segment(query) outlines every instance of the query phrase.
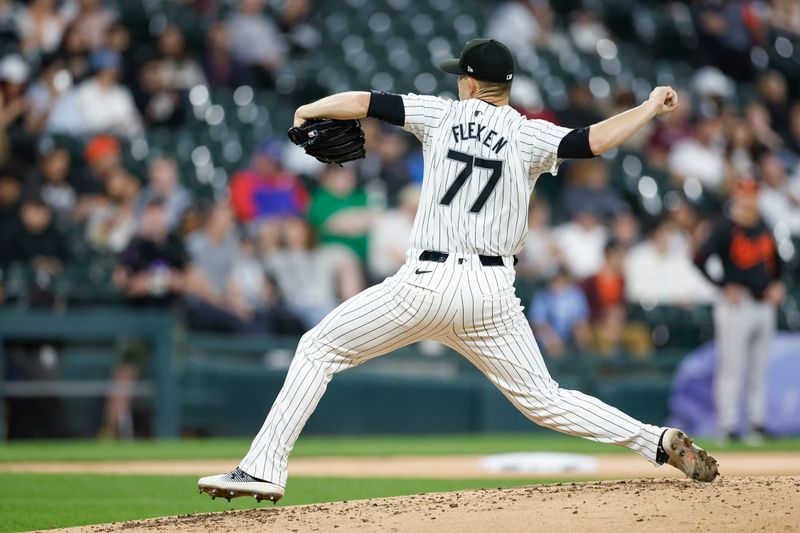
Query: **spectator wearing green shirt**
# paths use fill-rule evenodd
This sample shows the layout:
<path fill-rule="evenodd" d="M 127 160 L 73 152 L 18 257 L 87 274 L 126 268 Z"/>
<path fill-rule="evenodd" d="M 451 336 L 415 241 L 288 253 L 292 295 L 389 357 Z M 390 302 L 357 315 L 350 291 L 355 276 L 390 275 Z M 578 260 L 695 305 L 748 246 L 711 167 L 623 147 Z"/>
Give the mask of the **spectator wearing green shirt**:
<path fill-rule="evenodd" d="M 365 190 L 358 186 L 353 168 L 348 166 L 342 167 L 329 165 L 322 175 L 319 187 L 313 192 L 309 213 L 309 219 L 317 234 L 321 244 L 341 244 L 352 250 L 362 262 L 366 262 L 368 243 L 367 235 L 376 215 L 375 211 L 368 206 L 368 198 Z"/>

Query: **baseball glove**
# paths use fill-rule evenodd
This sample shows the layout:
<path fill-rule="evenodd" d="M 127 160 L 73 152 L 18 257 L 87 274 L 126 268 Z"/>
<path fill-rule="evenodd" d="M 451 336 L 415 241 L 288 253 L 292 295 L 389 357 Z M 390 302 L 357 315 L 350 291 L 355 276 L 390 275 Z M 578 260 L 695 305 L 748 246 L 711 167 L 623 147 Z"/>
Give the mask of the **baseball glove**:
<path fill-rule="evenodd" d="M 345 162 L 365 158 L 364 133 L 358 120 L 312 119 L 297 127 L 292 127 L 288 132 L 289 139 L 295 144 L 303 148 L 306 153 L 325 163 L 333 163 L 341 165 Z"/>

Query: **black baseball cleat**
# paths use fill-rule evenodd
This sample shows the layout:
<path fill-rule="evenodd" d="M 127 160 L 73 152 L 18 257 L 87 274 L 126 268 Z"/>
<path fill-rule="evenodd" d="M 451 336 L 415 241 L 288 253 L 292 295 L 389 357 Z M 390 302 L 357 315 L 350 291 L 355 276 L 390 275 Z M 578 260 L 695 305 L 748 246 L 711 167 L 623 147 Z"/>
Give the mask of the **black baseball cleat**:
<path fill-rule="evenodd" d="M 684 472 L 686 476 L 696 481 L 707 482 L 713 481 L 719 474 L 717 461 L 703 449 L 693 444 L 693 440 L 680 430 L 670 428 L 662 434 L 657 455 L 657 461 L 662 464 L 666 463 Z"/>
<path fill-rule="evenodd" d="M 203 477 L 198 480 L 198 489 L 210 495 L 213 499 L 220 497 L 229 500 L 236 497 L 249 496 L 255 497 L 258 502 L 265 500 L 276 502 L 284 496 L 284 488 L 276 484 L 253 477 L 238 467 L 231 472 L 219 475 Z"/>

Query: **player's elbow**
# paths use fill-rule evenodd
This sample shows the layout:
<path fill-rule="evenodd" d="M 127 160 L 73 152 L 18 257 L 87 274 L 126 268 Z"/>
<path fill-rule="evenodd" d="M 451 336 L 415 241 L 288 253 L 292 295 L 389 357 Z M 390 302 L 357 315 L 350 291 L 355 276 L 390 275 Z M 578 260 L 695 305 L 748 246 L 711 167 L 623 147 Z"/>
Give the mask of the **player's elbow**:
<path fill-rule="evenodd" d="M 592 153 L 597 157 L 613 147 L 611 139 L 603 133 L 602 129 L 594 125 L 589 128 L 589 147 Z"/>
<path fill-rule="evenodd" d="M 355 107 L 355 111 L 359 116 L 359 118 L 366 118 L 368 113 L 369 108 L 371 99 L 371 93 L 369 92 L 358 91 L 353 93 L 353 103 Z"/>

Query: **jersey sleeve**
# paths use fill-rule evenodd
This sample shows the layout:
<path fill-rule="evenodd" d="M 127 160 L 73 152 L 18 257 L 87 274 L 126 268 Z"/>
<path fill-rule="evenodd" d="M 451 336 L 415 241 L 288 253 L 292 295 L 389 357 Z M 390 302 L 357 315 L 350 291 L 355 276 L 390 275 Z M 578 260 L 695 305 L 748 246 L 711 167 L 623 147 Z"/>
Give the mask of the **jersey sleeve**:
<path fill-rule="evenodd" d="M 445 99 L 433 96 L 410 94 L 402 95 L 405 115 L 403 129 L 414 135 L 424 144 L 430 130 L 438 126 L 446 112 L 449 106 L 449 102 Z"/>
<path fill-rule="evenodd" d="M 572 130 L 568 128 L 561 127 L 547 121 L 539 119 L 526 121 L 521 129 L 521 143 L 522 151 L 529 164 L 529 176 L 534 177 L 547 172 L 555 175 L 561 160 L 558 156 L 558 150 L 562 139 Z"/>

